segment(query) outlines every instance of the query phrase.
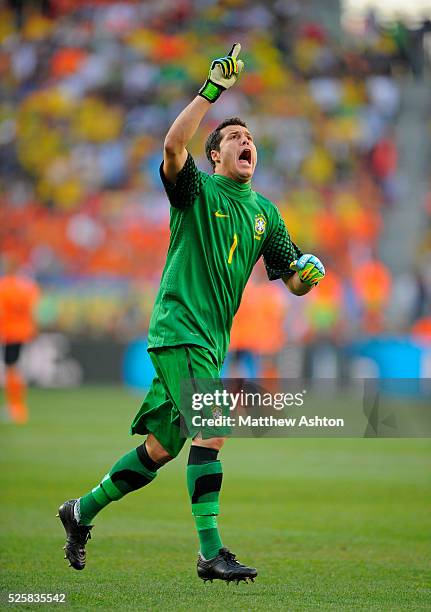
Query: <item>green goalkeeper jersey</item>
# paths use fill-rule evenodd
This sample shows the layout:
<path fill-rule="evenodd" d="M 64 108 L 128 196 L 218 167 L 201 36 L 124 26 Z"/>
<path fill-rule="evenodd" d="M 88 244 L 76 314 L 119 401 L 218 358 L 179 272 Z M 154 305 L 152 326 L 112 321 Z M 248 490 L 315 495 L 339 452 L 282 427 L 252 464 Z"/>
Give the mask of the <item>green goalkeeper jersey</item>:
<path fill-rule="evenodd" d="M 217 174 L 209 175 L 199 170 L 190 153 L 173 186 L 164 177 L 162 164 L 160 174 L 171 205 L 170 226 L 171 237 L 165 265 L 149 328 L 148 350 L 162 347 L 189 344 L 201 346 L 210 350 L 219 368 L 226 355 L 233 318 L 239 306 L 245 286 L 258 259 L 263 256 L 269 280 L 275 280 L 292 273 L 288 265 L 302 254 L 292 241 L 276 206 L 260 194 L 252 190 L 250 183 L 241 183 Z"/>

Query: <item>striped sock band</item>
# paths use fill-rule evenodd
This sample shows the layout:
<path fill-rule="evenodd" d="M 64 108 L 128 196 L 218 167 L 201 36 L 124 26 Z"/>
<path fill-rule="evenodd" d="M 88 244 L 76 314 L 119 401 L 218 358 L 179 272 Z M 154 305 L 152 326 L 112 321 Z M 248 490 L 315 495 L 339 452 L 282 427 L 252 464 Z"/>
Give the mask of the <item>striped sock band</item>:
<path fill-rule="evenodd" d="M 117 501 L 129 493 L 145 486 L 151 482 L 156 476 L 159 465 L 152 460 L 149 456 L 144 443 L 140 446 L 125 455 L 117 461 L 111 469 L 109 473 L 105 475 L 101 482 L 88 493 L 80 498 L 79 502 L 80 520 L 80 524 L 86 525 L 90 525 L 93 519 L 99 511 L 113 501 Z"/>
<path fill-rule="evenodd" d="M 205 559 L 210 559 L 216 556 L 223 545 L 218 530 L 216 517 L 219 513 L 219 497 L 222 481 L 222 469 L 221 462 L 217 458 L 217 450 L 192 445 L 187 468 L 187 482 L 193 514 L 200 544 L 200 551 Z"/>

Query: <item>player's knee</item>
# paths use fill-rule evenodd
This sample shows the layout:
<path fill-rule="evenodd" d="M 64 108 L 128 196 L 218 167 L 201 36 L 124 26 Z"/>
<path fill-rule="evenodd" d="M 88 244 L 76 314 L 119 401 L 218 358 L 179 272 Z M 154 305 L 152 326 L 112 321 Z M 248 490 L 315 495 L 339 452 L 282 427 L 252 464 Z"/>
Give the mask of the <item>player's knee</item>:
<path fill-rule="evenodd" d="M 153 461 L 162 465 L 172 460 L 173 458 L 168 452 L 160 443 L 153 434 L 148 434 L 145 444 L 147 452 L 150 457 Z"/>
<path fill-rule="evenodd" d="M 213 437 L 215 438 L 204 439 L 196 438 L 193 440 L 193 444 L 198 446 L 202 446 L 202 447 L 215 449 L 219 451 L 223 446 L 225 442 L 226 438 L 222 437 Z"/>

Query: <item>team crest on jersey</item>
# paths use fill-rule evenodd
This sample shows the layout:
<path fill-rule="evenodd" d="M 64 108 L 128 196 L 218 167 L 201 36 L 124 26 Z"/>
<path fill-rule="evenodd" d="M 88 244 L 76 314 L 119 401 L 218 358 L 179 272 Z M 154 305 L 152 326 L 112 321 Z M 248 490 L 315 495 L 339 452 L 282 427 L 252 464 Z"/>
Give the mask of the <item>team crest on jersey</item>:
<path fill-rule="evenodd" d="M 255 230 L 255 239 L 260 240 L 261 235 L 265 232 L 266 228 L 266 223 L 267 223 L 265 218 L 263 214 L 259 214 L 255 216 L 254 232 Z"/>
<path fill-rule="evenodd" d="M 213 418 L 218 418 L 222 416 L 223 416 L 222 407 L 217 405 L 215 405 L 211 407 L 211 410 Z"/>

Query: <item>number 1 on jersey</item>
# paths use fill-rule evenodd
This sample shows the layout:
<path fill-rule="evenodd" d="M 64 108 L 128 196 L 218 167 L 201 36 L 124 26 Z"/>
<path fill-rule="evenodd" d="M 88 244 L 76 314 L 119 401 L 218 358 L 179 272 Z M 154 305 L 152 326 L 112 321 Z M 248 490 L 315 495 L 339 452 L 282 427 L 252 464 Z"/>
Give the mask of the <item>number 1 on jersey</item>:
<path fill-rule="evenodd" d="M 234 237 L 232 245 L 230 249 L 228 260 L 228 264 L 231 264 L 232 262 L 233 255 L 238 244 L 238 239 L 236 234 L 234 234 Z"/>

